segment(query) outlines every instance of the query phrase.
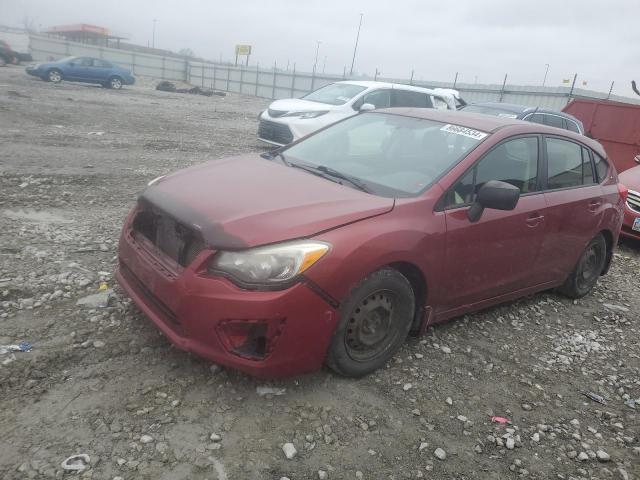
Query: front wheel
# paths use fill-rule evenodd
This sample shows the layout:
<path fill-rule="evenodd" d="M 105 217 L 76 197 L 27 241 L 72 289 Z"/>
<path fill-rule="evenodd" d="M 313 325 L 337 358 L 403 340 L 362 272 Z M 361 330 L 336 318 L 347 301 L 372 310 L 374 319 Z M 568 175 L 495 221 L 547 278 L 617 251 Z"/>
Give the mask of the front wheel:
<path fill-rule="evenodd" d="M 108 87 L 114 89 L 121 89 L 123 84 L 122 85 L 122 80 L 120 77 L 114 76 L 109 79 L 108 83 Z"/>
<path fill-rule="evenodd" d="M 47 80 L 54 83 L 58 83 L 62 81 L 62 74 L 61 70 L 53 69 L 48 71 L 46 76 Z"/>
<path fill-rule="evenodd" d="M 373 273 L 361 281 L 351 292 L 340 308 L 340 320 L 331 343 L 327 357 L 327 365 L 342 376 L 359 377 L 370 373 L 384 365 L 400 347 L 406 338 L 413 322 L 415 309 L 415 296 L 409 281 L 397 270 L 390 268 L 384 268 Z"/>
<path fill-rule="evenodd" d="M 585 249 L 572 272 L 562 286 L 558 288 L 559 292 L 571 298 L 577 299 L 583 297 L 589 293 L 594 287 L 605 266 L 607 254 L 607 249 L 606 242 L 602 234 L 599 234 L 591 240 Z"/>

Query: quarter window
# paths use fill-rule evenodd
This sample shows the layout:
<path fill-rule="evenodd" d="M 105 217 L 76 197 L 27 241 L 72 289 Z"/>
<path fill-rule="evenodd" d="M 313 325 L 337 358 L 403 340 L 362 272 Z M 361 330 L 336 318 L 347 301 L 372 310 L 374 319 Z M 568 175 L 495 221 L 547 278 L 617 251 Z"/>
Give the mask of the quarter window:
<path fill-rule="evenodd" d="M 586 185 L 597 183 L 595 180 L 594 175 L 593 166 L 591 161 L 591 157 L 588 149 L 582 146 L 582 153 L 583 183 Z M 568 120 L 567 123 L 571 123 Z"/>
<path fill-rule="evenodd" d="M 544 124 L 544 115 L 540 114 L 532 114 L 526 118 L 527 121 L 540 124 Z"/>
<path fill-rule="evenodd" d="M 554 189 L 569 188 L 593 183 L 593 172 L 589 156 L 587 151 L 586 159 L 583 155 L 584 148 L 575 143 L 555 138 L 546 138 L 546 143 L 548 163 L 548 189 Z"/>
<path fill-rule="evenodd" d="M 568 119 L 566 119 L 567 129 L 576 133 L 580 133 L 580 131 L 576 122 L 573 121 Z"/>
<path fill-rule="evenodd" d="M 601 156 L 594 152 L 593 154 L 596 173 L 597 175 L 597 180 L 600 184 L 606 178 L 609 168 L 608 164 Z"/>
<path fill-rule="evenodd" d="M 523 194 L 537 191 L 538 167 L 538 142 L 536 137 L 520 137 L 500 144 L 483 157 L 478 163 L 463 175 L 447 194 L 446 205 L 450 208 L 472 203 L 479 189 L 489 180 L 499 180 L 518 187 Z"/>

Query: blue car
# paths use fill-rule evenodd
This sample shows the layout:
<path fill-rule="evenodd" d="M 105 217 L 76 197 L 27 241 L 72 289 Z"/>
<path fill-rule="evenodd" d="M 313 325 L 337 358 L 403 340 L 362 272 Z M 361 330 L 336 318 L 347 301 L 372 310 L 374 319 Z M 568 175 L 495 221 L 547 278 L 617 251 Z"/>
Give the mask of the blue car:
<path fill-rule="evenodd" d="M 100 59 L 89 57 L 82 57 L 72 56 L 54 62 L 37 64 L 26 68 L 26 72 L 30 75 L 35 76 L 47 81 L 58 83 L 63 80 L 99 84 L 106 88 L 120 89 L 124 85 L 134 85 L 135 79 L 129 70 L 118 66 L 110 62 Z"/>

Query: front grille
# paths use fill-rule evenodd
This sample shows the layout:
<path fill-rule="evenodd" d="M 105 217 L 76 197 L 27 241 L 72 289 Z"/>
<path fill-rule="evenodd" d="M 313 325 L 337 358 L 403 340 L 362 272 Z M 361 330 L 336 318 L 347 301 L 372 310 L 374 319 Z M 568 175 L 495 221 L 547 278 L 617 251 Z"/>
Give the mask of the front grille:
<path fill-rule="evenodd" d="M 142 235 L 154 245 L 158 249 L 170 258 L 179 264 L 184 267 L 188 266 L 205 247 L 204 243 L 198 235 L 191 230 L 172 218 L 157 212 L 149 210 L 141 210 L 137 214 L 133 222 L 133 230 Z"/>
<path fill-rule="evenodd" d="M 259 124 L 258 137 L 262 139 L 285 145 L 293 141 L 293 136 L 288 126 L 280 123 L 272 122 L 265 120 L 261 120 Z"/>
<path fill-rule="evenodd" d="M 282 111 L 278 110 L 268 109 L 268 113 L 270 117 L 275 118 L 281 117 L 287 113 L 289 113 L 286 111 Z"/>
<path fill-rule="evenodd" d="M 627 200 L 627 204 L 629 208 L 635 211 L 640 212 L 640 192 L 629 190 L 628 193 Z"/>

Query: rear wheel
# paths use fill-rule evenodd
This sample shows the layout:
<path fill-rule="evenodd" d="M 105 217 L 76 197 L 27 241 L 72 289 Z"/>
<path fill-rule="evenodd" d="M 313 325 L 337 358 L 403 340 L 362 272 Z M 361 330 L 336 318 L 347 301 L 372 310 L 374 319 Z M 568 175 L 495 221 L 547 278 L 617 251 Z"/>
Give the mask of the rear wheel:
<path fill-rule="evenodd" d="M 328 352 L 327 363 L 330 368 L 342 375 L 354 377 L 363 376 L 383 366 L 400 347 L 406 338 L 413 322 L 415 307 L 415 295 L 409 282 L 399 271 L 389 268 L 385 268 L 371 274 L 354 287 L 340 309 L 340 320 Z"/>
<path fill-rule="evenodd" d="M 58 83 L 62 81 L 62 73 L 60 70 L 56 69 L 52 69 L 47 72 L 46 77 L 47 80 L 54 83 Z"/>
<path fill-rule="evenodd" d="M 122 87 L 122 80 L 120 77 L 114 76 L 109 79 L 108 83 L 108 87 L 114 89 L 121 89 Z"/>
<path fill-rule="evenodd" d="M 607 249 L 606 242 L 602 234 L 599 234 L 591 240 L 585 249 L 572 272 L 562 286 L 558 288 L 559 292 L 571 298 L 580 298 L 588 294 L 594 287 L 605 266 L 607 254 Z"/>

